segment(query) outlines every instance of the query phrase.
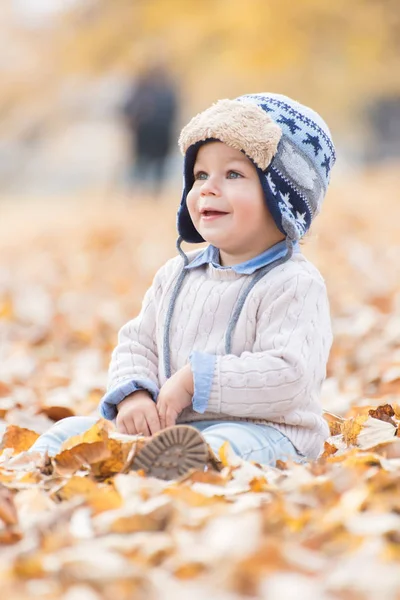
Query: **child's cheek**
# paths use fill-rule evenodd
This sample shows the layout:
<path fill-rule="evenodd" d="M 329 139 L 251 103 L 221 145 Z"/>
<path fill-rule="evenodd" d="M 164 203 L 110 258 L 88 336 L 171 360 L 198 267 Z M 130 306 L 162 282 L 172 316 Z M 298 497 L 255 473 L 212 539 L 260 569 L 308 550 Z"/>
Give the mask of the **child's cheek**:
<path fill-rule="evenodd" d="M 196 210 L 196 196 L 193 190 L 192 190 L 188 193 L 186 201 L 189 213 L 191 217 L 195 216 Z"/>

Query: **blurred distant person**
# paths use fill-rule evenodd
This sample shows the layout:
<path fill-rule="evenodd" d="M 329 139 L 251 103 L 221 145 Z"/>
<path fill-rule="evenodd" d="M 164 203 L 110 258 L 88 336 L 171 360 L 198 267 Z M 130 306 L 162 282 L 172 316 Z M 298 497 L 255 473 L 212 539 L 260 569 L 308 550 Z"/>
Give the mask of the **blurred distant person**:
<path fill-rule="evenodd" d="M 174 139 L 176 118 L 178 110 L 178 95 L 175 83 L 163 65 L 158 64 L 152 66 L 135 81 L 126 99 L 123 112 L 130 139 L 130 171 L 129 176 L 131 184 L 139 186 L 141 190 L 151 193 L 155 197 L 160 194 L 165 180 L 165 168 Z"/>
<path fill-rule="evenodd" d="M 381 162 L 400 157 L 400 94 L 393 94 L 375 99 L 369 110 L 369 118 L 371 126 L 371 135 L 374 143 L 367 147 L 367 160 L 374 162 L 377 161 Z"/>

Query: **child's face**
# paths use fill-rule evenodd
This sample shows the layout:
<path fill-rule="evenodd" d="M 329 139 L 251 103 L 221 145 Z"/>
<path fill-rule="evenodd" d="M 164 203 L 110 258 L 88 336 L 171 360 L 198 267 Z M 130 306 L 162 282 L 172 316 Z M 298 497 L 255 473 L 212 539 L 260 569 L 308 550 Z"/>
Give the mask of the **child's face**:
<path fill-rule="evenodd" d="M 240 263 L 256 256 L 284 238 L 283 234 L 279 231 L 265 203 L 262 187 L 255 167 L 243 153 L 228 146 L 221 142 L 211 142 L 200 146 L 194 167 L 194 184 L 187 196 L 187 204 L 190 215 L 195 227 L 204 239 L 219 249 L 222 264 L 226 266 Z"/>

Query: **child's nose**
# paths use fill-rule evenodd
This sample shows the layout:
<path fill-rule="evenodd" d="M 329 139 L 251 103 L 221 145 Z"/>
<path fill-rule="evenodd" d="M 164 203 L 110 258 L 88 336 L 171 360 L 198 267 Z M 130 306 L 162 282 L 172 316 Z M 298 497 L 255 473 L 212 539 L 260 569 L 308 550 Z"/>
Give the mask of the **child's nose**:
<path fill-rule="evenodd" d="M 215 177 L 210 176 L 208 179 L 204 180 L 204 181 L 201 187 L 201 195 L 219 195 L 220 192 L 218 183 Z"/>

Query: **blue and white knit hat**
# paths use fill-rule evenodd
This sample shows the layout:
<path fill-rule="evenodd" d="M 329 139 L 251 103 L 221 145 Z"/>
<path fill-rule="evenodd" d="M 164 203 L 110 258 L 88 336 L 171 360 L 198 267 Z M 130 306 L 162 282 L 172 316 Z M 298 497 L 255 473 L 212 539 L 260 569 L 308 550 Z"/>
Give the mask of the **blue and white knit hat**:
<path fill-rule="evenodd" d="M 334 146 L 327 125 L 315 111 L 283 95 L 267 93 L 245 95 L 233 100 L 221 100 L 193 118 L 183 129 L 178 143 L 184 156 L 184 186 L 181 204 L 177 216 L 177 226 L 180 237 L 189 243 L 199 243 L 204 241 L 194 226 L 187 209 L 186 198 L 194 182 L 193 169 L 199 147 L 207 141 L 217 140 L 244 152 L 256 167 L 264 192 L 266 202 L 278 228 L 291 240 L 298 240 L 307 232 L 314 217 L 318 214 L 329 183 L 331 169 L 336 159 Z"/>

